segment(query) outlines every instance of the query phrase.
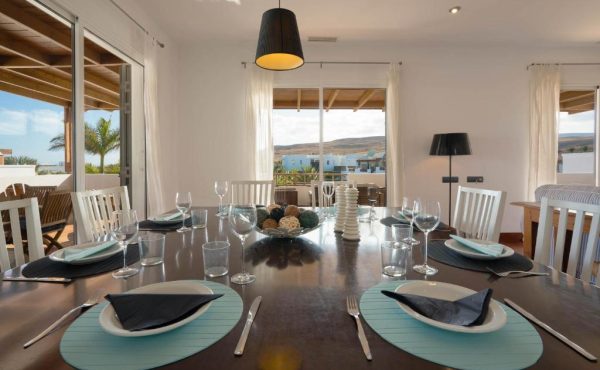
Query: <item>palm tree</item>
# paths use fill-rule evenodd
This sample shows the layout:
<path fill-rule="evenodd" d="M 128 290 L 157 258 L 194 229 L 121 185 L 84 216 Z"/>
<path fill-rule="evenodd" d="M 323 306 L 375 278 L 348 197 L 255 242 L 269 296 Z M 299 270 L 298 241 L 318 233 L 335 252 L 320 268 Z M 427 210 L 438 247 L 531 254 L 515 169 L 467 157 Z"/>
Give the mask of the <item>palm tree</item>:
<path fill-rule="evenodd" d="M 100 118 L 93 128 L 89 123 L 85 122 L 85 150 L 87 153 L 100 156 L 100 163 L 99 167 L 100 173 L 104 173 L 104 159 L 107 153 L 120 148 L 120 133 L 118 129 L 111 129 L 111 119 Z M 50 145 L 49 150 L 53 151 L 60 150 L 65 148 L 64 139 L 64 134 L 60 134 L 50 140 Z"/>

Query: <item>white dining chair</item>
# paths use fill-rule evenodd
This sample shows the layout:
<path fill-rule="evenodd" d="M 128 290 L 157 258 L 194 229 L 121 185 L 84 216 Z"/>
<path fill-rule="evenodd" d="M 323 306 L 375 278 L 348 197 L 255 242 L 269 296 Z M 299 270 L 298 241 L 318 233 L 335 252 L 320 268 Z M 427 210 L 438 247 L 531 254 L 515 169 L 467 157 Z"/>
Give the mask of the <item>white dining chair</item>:
<path fill-rule="evenodd" d="M 130 209 L 130 205 L 128 193 L 126 186 L 78 192 L 72 192 L 71 195 L 78 233 L 80 238 L 79 242 L 87 242 L 96 240 L 110 233 L 110 221 L 113 211 Z"/>
<path fill-rule="evenodd" d="M 542 198 L 538 230 L 535 248 L 534 261 L 554 268 L 562 272 L 562 269 L 568 223 L 568 216 L 570 212 L 575 212 L 575 218 L 571 241 L 566 273 L 588 282 L 592 280 L 595 252 L 595 248 L 598 237 L 600 222 L 600 205 L 590 204 L 552 199 Z M 587 247 L 583 249 L 582 239 L 584 232 L 586 213 L 592 216 L 588 234 Z M 555 209 L 559 209 L 558 220 L 558 226 L 554 228 L 554 213 Z M 576 272 L 580 265 L 580 274 Z"/>
<path fill-rule="evenodd" d="M 36 260 L 44 256 L 44 247 L 43 243 L 40 219 L 38 201 L 36 197 L 24 199 L 0 202 L 0 213 L 9 219 L 2 219 L 2 227 L 0 227 L 0 272 L 13 268 L 26 262 L 21 231 L 20 215 L 19 210 L 24 209 L 25 224 L 27 232 L 26 236 L 29 262 Z M 10 229 L 10 237 L 8 241 L 12 243 L 16 265 L 12 266 L 8 251 L 6 229 Z"/>
<path fill-rule="evenodd" d="M 452 227 L 456 229 L 457 234 L 464 237 L 498 242 L 499 240 L 506 193 L 502 191 L 463 187 L 459 185 Z"/>
<path fill-rule="evenodd" d="M 310 185 L 310 189 L 311 205 L 312 208 L 321 207 L 328 207 L 332 206 L 333 201 L 333 197 L 329 200 L 325 197 L 323 193 L 322 188 L 323 181 L 313 180 Z M 346 185 L 350 187 L 354 187 L 355 185 L 354 181 L 334 181 L 334 188 L 340 185 Z"/>
<path fill-rule="evenodd" d="M 251 204 L 267 206 L 274 203 L 274 181 L 231 181 L 231 204 Z"/>

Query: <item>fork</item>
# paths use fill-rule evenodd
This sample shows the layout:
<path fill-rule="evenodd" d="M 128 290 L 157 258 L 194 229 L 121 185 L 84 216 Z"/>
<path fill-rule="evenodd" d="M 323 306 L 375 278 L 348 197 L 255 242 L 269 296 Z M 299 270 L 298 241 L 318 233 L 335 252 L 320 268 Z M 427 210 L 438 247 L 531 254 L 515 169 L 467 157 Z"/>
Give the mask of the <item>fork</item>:
<path fill-rule="evenodd" d="M 487 270 L 491 272 L 495 275 L 501 277 L 507 277 L 511 274 L 520 274 L 524 276 L 548 276 L 549 274 L 550 273 L 544 272 L 539 272 L 523 271 L 515 270 L 513 271 L 497 272 L 492 269 L 488 267 L 487 266 Z"/>
<path fill-rule="evenodd" d="M 81 312 L 85 309 L 93 306 L 97 304 L 101 299 L 102 295 L 101 294 L 89 299 L 82 304 L 72 309 L 65 314 L 46 329 L 26 343 L 22 347 L 27 348 L 38 341 L 43 338 L 54 330 L 58 327 L 75 312 Z"/>
<path fill-rule="evenodd" d="M 358 307 L 357 301 L 355 296 L 347 296 L 347 310 L 348 314 L 354 317 L 356 322 L 358 331 L 358 335 L 362 348 L 367 360 L 372 360 L 372 357 L 368 342 L 366 337 L 359 317 L 360 313 Z"/>

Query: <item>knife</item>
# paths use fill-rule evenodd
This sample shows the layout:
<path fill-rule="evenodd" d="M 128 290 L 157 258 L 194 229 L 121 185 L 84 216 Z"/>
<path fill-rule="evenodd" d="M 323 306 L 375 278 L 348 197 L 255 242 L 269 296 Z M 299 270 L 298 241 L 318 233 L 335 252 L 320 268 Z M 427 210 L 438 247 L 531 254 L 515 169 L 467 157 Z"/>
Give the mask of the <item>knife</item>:
<path fill-rule="evenodd" d="M 509 299 L 505 298 L 504 301 L 505 303 L 527 319 L 533 322 L 561 341 L 590 361 L 596 362 L 597 358 L 593 355 L 575 343 L 570 340 L 566 337 L 552 328 L 548 325 L 538 319 L 530 313 Z"/>
<path fill-rule="evenodd" d="M 6 281 L 29 282 L 38 282 L 61 283 L 69 283 L 73 280 L 69 278 L 55 277 L 34 277 L 30 278 L 24 277 L 4 277 L 3 276 L 2 281 Z"/>
<path fill-rule="evenodd" d="M 254 300 L 249 310 L 245 326 L 244 327 L 240 338 L 235 349 L 234 354 L 240 357 L 243 353 L 247 338 L 251 327 L 260 305 L 262 298 L 261 296 L 257 296 Z"/>

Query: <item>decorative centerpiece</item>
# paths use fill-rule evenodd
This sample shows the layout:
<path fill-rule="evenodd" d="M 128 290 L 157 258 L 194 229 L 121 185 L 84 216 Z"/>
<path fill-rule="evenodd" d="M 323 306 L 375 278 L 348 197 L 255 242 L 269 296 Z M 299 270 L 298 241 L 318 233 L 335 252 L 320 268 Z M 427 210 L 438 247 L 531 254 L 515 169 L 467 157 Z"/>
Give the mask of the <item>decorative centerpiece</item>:
<path fill-rule="evenodd" d="M 290 205 L 285 207 L 275 204 L 271 204 L 267 208 L 257 208 L 257 230 L 263 234 L 273 237 L 282 238 L 293 238 L 309 232 L 319 227 L 321 223 L 319 216 L 316 212 L 309 210 L 305 210 L 294 205 Z"/>

